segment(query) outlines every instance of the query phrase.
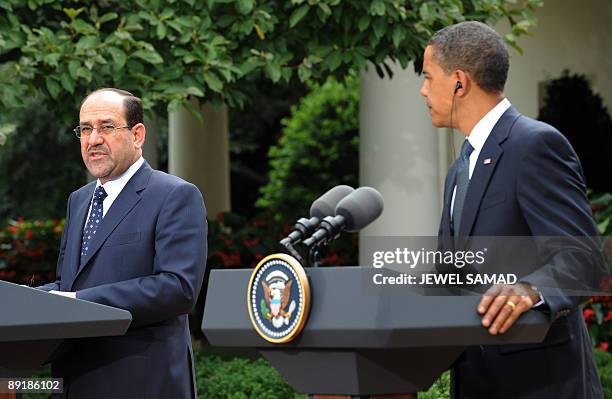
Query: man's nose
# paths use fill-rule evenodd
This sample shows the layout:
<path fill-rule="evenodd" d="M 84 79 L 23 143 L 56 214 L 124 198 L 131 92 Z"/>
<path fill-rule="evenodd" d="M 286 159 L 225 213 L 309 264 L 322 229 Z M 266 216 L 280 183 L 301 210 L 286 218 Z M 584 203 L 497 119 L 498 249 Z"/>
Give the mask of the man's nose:
<path fill-rule="evenodd" d="M 103 143 L 103 141 L 102 134 L 99 133 L 97 129 L 95 129 L 89 134 L 88 138 L 88 142 L 90 146 L 96 145 L 102 143 Z"/>
<path fill-rule="evenodd" d="M 423 82 L 420 90 L 420 94 L 424 97 L 427 97 L 427 94 L 425 86 L 425 82 Z"/>

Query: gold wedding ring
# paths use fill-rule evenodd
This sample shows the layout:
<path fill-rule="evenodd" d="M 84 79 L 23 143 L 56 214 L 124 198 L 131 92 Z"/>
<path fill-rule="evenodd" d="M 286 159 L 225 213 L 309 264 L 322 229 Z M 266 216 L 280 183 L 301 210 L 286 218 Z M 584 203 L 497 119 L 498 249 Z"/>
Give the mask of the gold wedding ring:
<path fill-rule="evenodd" d="M 511 301 L 507 301 L 506 304 L 510 306 L 513 309 L 511 310 L 515 310 L 517 305 L 515 303 Z"/>

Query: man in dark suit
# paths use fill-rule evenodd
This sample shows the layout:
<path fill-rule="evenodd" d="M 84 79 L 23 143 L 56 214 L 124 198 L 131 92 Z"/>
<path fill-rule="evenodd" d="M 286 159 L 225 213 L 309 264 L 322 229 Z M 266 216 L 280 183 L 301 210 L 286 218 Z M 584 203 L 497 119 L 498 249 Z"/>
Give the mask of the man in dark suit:
<path fill-rule="evenodd" d="M 483 295 L 476 311 L 482 315 L 482 325 L 493 335 L 505 333 L 525 311 L 541 311 L 548 315 L 552 324 L 543 343 L 531 344 L 469 347 L 452 368 L 453 398 L 509 398 L 516 399 L 603 398 L 602 389 L 596 372 L 590 340 L 578 307 L 583 297 L 569 295 L 567 288 L 595 288 L 604 271 L 596 237 L 598 233 L 592 217 L 580 163 L 568 141 L 553 127 L 521 115 L 504 96 L 503 91 L 509 66 L 508 53 L 503 41 L 495 31 L 482 23 L 465 22 L 442 29 L 433 36 L 425 50 L 421 93 L 426 99 L 434 126 L 455 128 L 466 136 L 461 152 L 449 170 L 445 184 L 443 212 L 438 239 L 446 249 L 463 250 L 469 248 L 476 236 L 533 237 L 533 242 L 525 241 L 525 248 L 514 248 L 513 253 L 504 253 L 502 247 L 488 251 L 495 260 L 506 259 L 507 266 L 521 270 L 535 255 L 539 263 L 522 274 L 517 284 L 492 286 Z M 553 240 L 544 237 L 562 237 L 565 245 L 555 245 Z"/>
<path fill-rule="evenodd" d="M 152 169 L 141 156 L 146 133 L 141 100 L 130 93 L 115 89 L 101 89 L 89 95 L 81 105 L 79 126 L 74 130 L 80 139 L 82 157 L 89 172 L 97 179 L 69 195 L 66 219 L 57 269 L 57 281 L 39 288 L 57 294 L 124 309 L 132 313 L 133 321 L 125 336 L 92 338 L 72 340 L 52 364 L 53 376 L 64 378 L 64 396 L 70 398 L 196 398 L 195 376 L 188 316 L 198 296 L 204 276 L 207 251 L 207 230 L 205 209 L 202 196 L 195 186 L 171 175 Z"/>

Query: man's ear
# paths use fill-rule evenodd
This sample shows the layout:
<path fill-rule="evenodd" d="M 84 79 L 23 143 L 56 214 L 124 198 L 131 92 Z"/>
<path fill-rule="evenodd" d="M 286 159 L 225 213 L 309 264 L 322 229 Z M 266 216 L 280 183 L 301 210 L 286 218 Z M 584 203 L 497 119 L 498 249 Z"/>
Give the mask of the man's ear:
<path fill-rule="evenodd" d="M 468 93 L 470 89 L 471 80 L 469 74 L 462 70 L 456 70 L 453 75 L 455 82 L 454 90 L 454 94 L 460 97 Z"/>
<path fill-rule="evenodd" d="M 140 123 L 137 123 L 132 129 L 133 134 L 134 138 L 134 144 L 136 148 L 141 149 L 144 144 L 145 139 L 146 135 L 146 128 L 144 124 Z"/>

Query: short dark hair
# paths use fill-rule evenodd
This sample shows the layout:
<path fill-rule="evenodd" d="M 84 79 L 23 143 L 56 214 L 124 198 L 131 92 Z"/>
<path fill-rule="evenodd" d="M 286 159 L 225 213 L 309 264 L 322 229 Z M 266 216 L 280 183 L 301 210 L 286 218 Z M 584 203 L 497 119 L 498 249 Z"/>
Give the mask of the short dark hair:
<path fill-rule="evenodd" d="M 507 47 L 498 33 L 486 24 L 474 21 L 468 21 L 446 27 L 435 33 L 427 44 L 433 46 L 433 57 L 443 70 L 447 73 L 460 69 L 468 72 L 477 85 L 485 91 L 492 93 L 498 93 L 503 91 L 507 77 L 509 66 L 509 59 Z"/>
<path fill-rule="evenodd" d="M 118 94 L 124 97 L 124 108 L 127 125 L 131 128 L 139 123 L 144 123 L 144 114 L 142 100 L 138 97 L 127 91 L 115 88 L 100 88 L 88 94 L 81 104 L 81 107 L 86 100 L 91 96 L 100 92 L 110 91 Z"/>

